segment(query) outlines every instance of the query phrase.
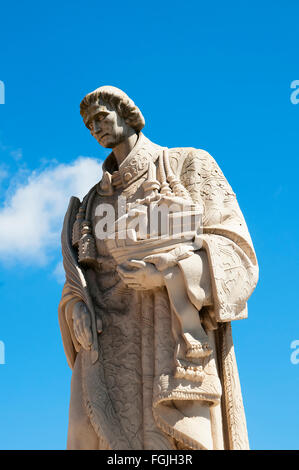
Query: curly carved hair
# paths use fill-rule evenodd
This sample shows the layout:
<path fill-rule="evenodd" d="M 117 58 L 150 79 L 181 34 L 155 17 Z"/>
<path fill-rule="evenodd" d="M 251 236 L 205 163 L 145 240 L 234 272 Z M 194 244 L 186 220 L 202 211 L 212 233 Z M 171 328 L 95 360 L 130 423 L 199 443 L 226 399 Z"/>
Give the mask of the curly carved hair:
<path fill-rule="evenodd" d="M 102 101 L 112 106 L 119 115 L 125 120 L 128 125 L 138 132 L 144 127 L 145 123 L 144 117 L 139 109 L 131 99 L 121 90 L 112 86 L 102 86 L 85 96 L 80 105 L 80 113 L 86 123 L 86 121 L 88 108 L 96 102 Z"/>

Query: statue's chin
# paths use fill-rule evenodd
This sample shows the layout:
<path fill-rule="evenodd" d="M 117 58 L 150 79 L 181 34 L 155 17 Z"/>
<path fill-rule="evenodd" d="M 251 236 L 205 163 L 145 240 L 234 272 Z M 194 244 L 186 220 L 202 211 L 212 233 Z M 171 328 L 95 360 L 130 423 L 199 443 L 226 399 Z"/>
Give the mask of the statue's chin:
<path fill-rule="evenodd" d="M 108 141 L 103 141 L 99 139 L 96 139 L 99 144 L 103 147 L 106 148 L 110 148 L 112 149 L 115 145 L 115 144 Z"/>
<path fill-rule="evenodd" d="M 105 138 L 103 139 L 98 139 L 96 138 L 97 141 L 102 147 L 107 148 L 113 149 L 118 145 L 125 141 L 128 137 L 129 136 L 123 135 L 121 136 L 115 137 L 113 141 L 113 138 L 109 140 Z"/>
<path fill-rule="evenodd" d="M 99 142 L 99 143 L 102 147 L 107 148 L 113 149 L 114 145 L 112 145 L 108 143 Z"/>

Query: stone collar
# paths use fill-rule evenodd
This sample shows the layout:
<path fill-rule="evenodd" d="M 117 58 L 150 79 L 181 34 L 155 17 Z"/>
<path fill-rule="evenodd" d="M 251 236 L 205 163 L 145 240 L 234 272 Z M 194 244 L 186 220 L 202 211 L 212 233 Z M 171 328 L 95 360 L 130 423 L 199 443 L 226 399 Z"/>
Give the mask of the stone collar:
<path fill-rule="evenodd" d="M 155 162 L 158 157 L 159 151 L 163 148 L 158 145 L 153 143 L 140 132 L 136 145 L 134 147 L 118 168 L 117 162 L 113 152 L 107 157 L 103 164 L 103 174 L 102 179 L 98 185 L 98 192 L 102 195 L 109 195 L 113 194 L 113 187 L 117 187 L 121 186 L 125 188 L 144 174 L 147 170 L 149 161 Z"/>

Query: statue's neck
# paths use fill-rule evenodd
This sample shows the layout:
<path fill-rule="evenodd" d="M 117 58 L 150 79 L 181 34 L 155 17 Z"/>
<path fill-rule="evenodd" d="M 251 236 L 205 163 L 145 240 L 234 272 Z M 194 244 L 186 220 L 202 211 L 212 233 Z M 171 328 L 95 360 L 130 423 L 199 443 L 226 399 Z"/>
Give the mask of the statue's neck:
<path fill-rule="evenodd" d="M 113 153 L 116 159 L 118 166 L 118 168 L 132 150 L 136 144 L 138 139 L 138 135 L 134 132 L 133 134 L 128 137 L 122 142 L 113 148 Z"/>

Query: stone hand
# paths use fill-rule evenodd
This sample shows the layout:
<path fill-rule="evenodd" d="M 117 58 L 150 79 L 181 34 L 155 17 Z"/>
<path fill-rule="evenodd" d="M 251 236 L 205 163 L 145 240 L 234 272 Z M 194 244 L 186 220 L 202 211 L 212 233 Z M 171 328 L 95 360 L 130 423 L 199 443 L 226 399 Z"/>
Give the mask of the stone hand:
<path fill-rule="evenodd" d="M 169 253 L 163 253 L 155 255 L 150 255 L 144 258 L 144 259 L 147 263 L 151 263 L 156 266 L 156 268 L 160 271 L 162 271 L 169 267 L 177 265 L 176 264 L 176 259 L 172 253 L 171 252 Z"/>
<path fill-rule="evenodd" d="M 127 286 L 136 290 L 150 290 L 164 285 L 164 279 L 162 275 L 153 264 L 150 264 L 143 261 L 137 260 L 132 260 L 123 265 L 118 267 L 117 270 L 122 280 Z"/>
<path fill-rule="evenodd" d="M 77 302 L 74 307 L 72 312 L 73 324 L 74 333 L 77 340 L 82 346 L 86 350 L 90 350 L 92 342 L 92 337 L 91 320 L 90 313 L 86 306 L 83 302 Z M 101 325 L 97 323 L 97 328 L 100 333 Z"/>
<path fill-rule="evenodd" d="M 186 258 L 192 255 L 192 250 L 190 246 L 186 245 L 186 246 L 176 248 L 166 253 L 162 253 L 153 255 L 146 256 L 143 261 L 154 264 L 159 271 L 163 271 L 168 268 L 176 265 L 179 260 Z"/>

